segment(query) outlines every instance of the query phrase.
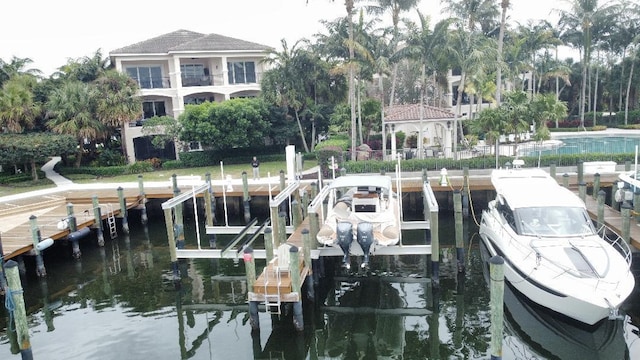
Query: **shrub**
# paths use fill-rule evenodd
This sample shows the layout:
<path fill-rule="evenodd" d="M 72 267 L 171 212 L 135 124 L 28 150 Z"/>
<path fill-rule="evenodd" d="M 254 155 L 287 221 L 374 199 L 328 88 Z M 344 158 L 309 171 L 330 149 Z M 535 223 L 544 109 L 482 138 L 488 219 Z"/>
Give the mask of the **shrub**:
<path fill-rule="evenodd" d="M 334 148 L 335 147 L 339 148 L 343 151 L 347 151 L 351 145 L 351 141 L 349 138 L 345 138 L 341 136 L 334 136 L 330 139 L 324 140 L 316 145 L 314 150 L 317 152 L 325 148 L 330 147 Z"/>
<path fill-rule="evenodd" d="M 181 160 L 168 160 L 162 163 L 162 168 L 165 169 L 175 169 L 184 168 L 185 166 Z"/>
<path fill-rule="evenodd" d="M 144 160 L 146 161 L 138 161 L 134 163 L 127 166 L 126 171 L 127 174 L 138 174 L 146 172 L 150 172 L 154 171 L 154 169 L 153 164 L 148 160 Z"/>
<path fill-rule="evenodd" d="M 340 168 L 343 163 L 343 148 L 336 146 L 328 146 L 316 151 L 318 164 L 320 166 L 323 176 L 329 176 L 331 169 L 330 167 L 331 163 L 331 159 L 333 156 L 337 167 Z"/>

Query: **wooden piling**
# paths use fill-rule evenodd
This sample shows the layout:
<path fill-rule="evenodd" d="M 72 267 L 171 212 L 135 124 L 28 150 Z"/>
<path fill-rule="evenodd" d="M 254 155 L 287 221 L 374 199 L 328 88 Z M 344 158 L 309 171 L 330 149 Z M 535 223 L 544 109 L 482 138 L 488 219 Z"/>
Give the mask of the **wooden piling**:
<path fill-rule="evenodd" d="M 309 232 L 309 230 L 305 228 L 301 230 L 303 245 L 303 255 L 305 267 L 312 268 L 311 255 L 311 238 Z"/>
<path fill-rule="evenodd" d="M 147 224 L 148 220 L 148 218 L 146 208 L 146 195 L 144 189 L 143 177 L 142 175 L 138 175 L 138 184 L 140 200 L 141 218 L 141 223 L 143 224 Z"/>
<path fill-rule="evenodd" d="M 593 198 L 596 199 L 600 190 L 600 179 L 601 177 L 599 173 L 595 173 L 594 176 L 593 194 Z"/>
<path fill-rule="evenodd" d="M 283 229 L 280 228 L 278 207 L 276 206 L 271 206 L 270 209 L 270 220 L 272 231 L 274 248 L 277 248 L 279 245 L 279 241 L 280 237 L 279 235 L 280 231 L 285 231 L 286 233 L 286 229 L 282 228 Z"/>
<path fill-rule="evenodd" d="M 627 172 L 631 170 L 631 161 L 629 160 L 625 160 L 624 166 L 625 172 Z"/>
<path fill-rule="evenodd" d="M 469 188 L 470 190 L 469 181 L 469 167 L 463 167 L 463 180 L 462 199 L 461 197 L 462 203 L 462 214 L 465 218 L 469 216 L 469 208 L 470 204 L 469 197 Z"/>
<path fill-rule="evenodd" d="M 565 173 L 563 175 L 563 185 L 565 188 L 569 188 L 569 174 Z M 581 183 L 580 181 L 577 183 Z"/>
<path fill-rule="evenodd" d="M 67 214 L 67 218 L 69 229 L 69 234 L 74 233 L 77 229 L 77 220 L 74 213 L 74 208 L 72 203 L 68 203 L 66 206 Z M 79 245 L 79 241 L 76 237 L 71 240 L 72 246 L 72 253 L 74 258 L 79 259 L 81 256 L 81 251 Z"/>
<path fill-rule="evenodd" d="M 597 195 L 597 221 L 599 226 L 605 225 L 604 224 L 604 203 L 606 194 L 604 190 L 600 190 Z"/>
<path fill-rule="evenodd" d="M 172 215 L 172 208 L 168 208 L 164 210 L 165 222 L 168 240 L 171 261 L 173 273 L 174 281 L 178 281 L 180 278 L 178 268 L 177 250 L 175 233 L 174 228 L 174 221 Z"/>
<path fill-rule="evenodd" d="M 214 226 L 215 218 L 214 214 L 215 210 L 215 206 L 213 202 L 213 192 L 211 184 L 211 174 L 206 172 L 205 177 L 206 184 L 208 185 L 208 189 L 204 192 L 204 196 L 206 223 L 207 226 Z M 216 234 L 210 234 L 209 241 L 209 245 L 212 250 L 216 248 Z"/>
<path fill-rule="evenodd" d="M 301 202 L 301 206 L 302 218 L 305 220 L 308 215 L 308 206 L 310 201 L 309 198 L 309 193 L 306 189 L 302 191 Z"/>
<path fill-rule="evenodd" d="M 264 243 L 267 263 L 269 263 L 274 257 L 274 251 L 273 234 L 272 229 L 271 227 L 267 227 L 264 232 Z"/>
<path fill-rule="evenodd" d="M 35 254 L 36 260 L 36 274 L 41 277 L 46 276 L 46 271 L 43 260 L 42 255 L 37 245 L 41 240 L 40 231 L 37 224 L 37 218 L 34 214 L 29 217 L 31 231 L 32 235 L 33 245 L 33 250 Z"/>
<path fill-rule="evenodd" d="M 277 236 L 277 241 L 274 245 L 276 248 L 281 245 L 285 243 L 287 239 L 286 228 L 286 213 L 282 212 L 280 212 L 278 216 L 278 226 L 279 230 Z"/>
<path fill-rule="evenodd" d="M 632 206 L 626 201 L 622 203 L 621 208 L 622 228 L 621 235 L 624 240 L 627 244 L 631 244 L 630 230 L 631 216 L 631 212 Z"/>
<path fill-rule="evenodd" d="M 26 310 L 21 282 L 17 262 L 10 260 L 5 264 L 5 268 L 9 293 L 5 294 L 7 302 L 12 304 L 7 306 L 7 310 L 13 315 L 14 322 L 21 354 L 22 360 L 32 360 L 33 358 L 30 341 Z"/>
<path fill-rule="evenodd" d="M 579 195 L 580 199 L 584 202 L 586 202 L 586 183 L 584 182 L 582 182 L 578 184 L 579 190 Z"/>
<path fill-rule="evenodd" d="M 298 227 L 302 221 L 301 216 L 302 218 L 300 211 L 300 203 L 295 199 L 291 202 L 292 210 L 292 224 L 295 230 Z"/>
<path fill-rule="evenodd" d="M 250 202 L 248 179 L 246 171 L 243 171 L 242 174 L 243 199 L 243 210 L 245 223 L 247 224 L 251 221 Z"/>
<path fill-rule="evenodd" d="M 457 270 L 461 273 L 465 271 L 465 253 L 463 235 L 463 227 L 462 204 L 462 198 L 460 190 L 456 189 L 453 193 L 454 207 L 455 229 L 456 258 L 457 260 Z"/>
<path fill-rule="evenodd" d="M 504 314 L 503 310 L 504 288 L 504 259 L 499 256 L 495 256 L 490 259 L 490 298 L 491 320 L 491 360 L 502 360 L 503 323 L 503 318 Z"/>
<path fill-rule="evenodd" d="M 122 219 L 122 228 L 125 234 L 129 234 L 129 232 L 127 207 L 124 195 L 124 191 L 122 187 L 121 186 L 117 188 L 117 191 L 119 200 L 120 212 L 119 217 L 123 218 Z"/>
<path fill-rule="evenodd" d="M 185 245 L 185 236 L 183 216 L 183 208 L 184 204 L 181 202 L 176 204 L 174 208 L 174 213 L 175 217 L 174 222 L 174 228 L 176 245 L 178 249 L 184 249 Z M 174 198 L 180 194 L 180 190 L 177 183 L 177 174 L 172 174 L 172 182 Z"/>
<path fill-rule="evenodd" d="M 94 219 L 95 223 L 94 226 L 96 230 L 98 242 L 98 246 L 104 246 L 104 239 L 102 222 L 102 218 L 100 206 L 98 200 L 98 196 L 93 194 L 92 199 L 92 203 L 94 215 Z"/>
<path fill-rule="evenodd" d="M 299 267 L 300 263 L 299 250 L 297 246 L 291 246 L 290 250 L 289 248 L 290 254 L 289 271 L 291 278 L 291 283 L 292 291 L 300 294 L 301 290 L 301 280 Z M 302 302 L 303 301 L 299 300 L 293 303 L 293 322 L 294 328 L 298 331 L 304 331 L 304 323 L 302 309 Z M 299 295 L 299 299 L 303 298 Z"/>
<path fill-rule="evenodd" d="M 251 247 L 244 248 L 243 257 L 246 272 L 247 288 L 252 292 L 256 279 L 255 259 L 253 255 L 253 248 Z"/>
<path fill-rule="evenodd" d="M 556 164 L 555 162 L 551 162 L 550 165 L 550 176 L 554 179 L 556 179 Z"/>
<path fill-rule="evenodd" d="M 584 180 L 584 163 L 582 160 L 578 162 L 577 167 L 577 179 L 578 183 L 583 182 Z"/>

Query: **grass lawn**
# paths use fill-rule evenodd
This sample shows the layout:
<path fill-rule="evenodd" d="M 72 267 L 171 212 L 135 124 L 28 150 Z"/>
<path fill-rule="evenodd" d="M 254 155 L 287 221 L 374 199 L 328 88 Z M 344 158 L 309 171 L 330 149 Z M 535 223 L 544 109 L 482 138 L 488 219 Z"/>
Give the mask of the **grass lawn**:
<path fill-rule="evenodd" d="M 0 197 L 5 196 L 26 192 L 56 187 L 54 183 L 47 179 L 42 179 L 35 182 L 31 181 L 27 183 L 21 183 L 9 185 L 0 185 Z"/>

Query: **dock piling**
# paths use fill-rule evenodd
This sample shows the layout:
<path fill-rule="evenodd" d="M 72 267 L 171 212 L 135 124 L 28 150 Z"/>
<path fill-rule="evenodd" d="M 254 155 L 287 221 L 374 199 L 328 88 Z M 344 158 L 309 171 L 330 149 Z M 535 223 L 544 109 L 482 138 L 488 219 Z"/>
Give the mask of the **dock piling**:
<path fill-rule="evenodd" d="M 622 227 L 622 231 L 621 235 L 624 240 L 629 245 L 631 242 L 630 232 L 631 206 L 628 202 L 624 202 L 621 206 Z"/>
<path fill-rule="evenodd" d="M 248 180 L 246 171 L 243 171 L 242 174 L 243 196 L 243 207 L 244 219 L 245 223 L 249 223 L 251 221 L 250 204 L 250 200 Z"/>
<path fill-rule="evenodd" d="M 207 186 L 208 184 L 208 189 L 204 193 L 204 202 L 206 218 L 206 226 L 214 226 L 215 218 L 215 204 L 213 196 L 213 192 L 211 184 L 211 174 L 206 172 L 205 177 Z M 210 234 L 209 241 L 209 246 L 212 250 L 216 248 L 216 234 Z"/>
<path fill-rule="evenodd" d="M 565 173 L 563 175 L 563 185 L 565 188 L 569 188 L 569 174 Z M 581 181 L 578 181 L 578 183 L 581 183 Z"/>
<path fill-rule="evenodd" d="M 279 175 L 279 183 L 280 189 L 278 190 L 283 191 L 286 187 L 285 178 L 285 174 L 284 170 L 280 170 Z"/>
<path fill-rule="evenodd" d="M 300 264 L 299 251 L 298 247 L 292 245 L 289 250 L 290 254 L 289 270 L 291 278 L 291 283 L 292 291 L 300 294 L 301 288 L 301 281 L 299 267 Z M 302 304 L 301 297 L 299 297 L 299 300 L 293 303 L 293 325 L 297 331 L 304 331 L 304 323 L 302 309 Z"/>
<path fill-rule="evenodd" d="M 300 203 L 295 199 L 291 201 L 292 211 L 292 221 L 294 229 L 298 227 L 302 221 L 301 216 L 302 218 L 300 211 Z"/>
<path fill-rule="evenodd" d="M 4 268 L 5 264 L 4 263 L 4 256 L 2 244 L 1 233 L 0 235 L 0 295 L 1 295 L 5 294 L 5 290 L 7 286 Z"/>
<path fill-rule="evenodd" d="M 176 245 L 178 249 L 184 249 L 185 245 L 185 235 L 183 219 L 183 203 L 181 202 L 175 205 L 174 212 L 175 219 L 174 222 L 174 228 Z M 177 174 L 172 174 L 172 182 L 174 198 L 180 194 L 180 190 L 177 183 Z"/>
<path fill-rule="evenodd" d="M 431 242 L 431 246 L 432 254 L 431 252 L 432 268 L 432 284 L 434 288 L 439 288 L 440 284 L 439 279 L 439 231 L 438 216 L 438 212 L 433 212 L 429 211 L 428 215 L 425 213 L 425 217 L 429 216 L 430 226 Z"/>
<path fill-rule="evenodd" d="M 100 246 L 104 246 L 104 239 L 102 223 L 102 216 L 100 206 L 98 200 L 98 196 L 93 194 L 92 199 L 92 203 L 94 215 L 94 219 L 95 223 L 94 226 L 97 232 L 98 244 Z"/>
<path fill-rule="evenodd" d="M 146 224 L 148 222 L 148 218 L 146 208 L 146 196 L 144 190 L 143 176 L 142 175 L 138 175 L 138 184 L 140 201 L 141 217 L 141 222 L 142 224 Z"/>
<path fill-rule="evenodd" d="M 273 234 L 272 229 L 271 227 L 267 227 L 264 232 L 264 242 L 266 257 L 266 261 L 267 263 L 271 261 L 274 257 L 274 251 Z"/>
<path fill-rule="evenodd" d="M 124 195 L 124 191 L 122 187 L 121 186 L 117 188 L 117 190 L 120 208 L 120 216 L 122 219 L 122 228 L 125 234 L 129 234 L 129 232 L 127 207 Z"/>
<path fill-rule="evenodd" d="M 165 222 L 166 227 L 169 246 L 170 256 L 172 267 L 174 284 L 178 282 L 180 278 L 178 266 L 176 240 L 174 228 L 174 221 L 172 215 L 172 208 L 168 208 L 164 210 Z"/>
<path fill-rule="evenodd" d="M 274 245 L 276 248 L 281 245 L 285 243 L 287 241 L 286 226 L 286 213 L 281 211 L 278 215 L 278 225 L 277 240 L 275 244 Z"/>
<path fill-rule="evenodd" d="M 7 309 L 10 313 L 10 317 L 12 317 L 15 324 L 18 341 L 20 348 L 21 356 L 23 360 L 32 360 L 33 358 L 29 335 L 29 331 L 22 287 L 17 263 L 10 259 L 5 266 L 6 273 L 9 292 L 6 295 L 6 301 L 10 304 Z"/>
<path fill-rule="evenodd" d="M 600 190 L 597 194 L 597 217 L 598 225 L 600 226 L 604 225 L 604 203 L 606 194 L 604 190 Z"/>
<path fill-rule="evenodd" d="M 593 194 L 593 198 L 596 199 L 598 195 L 600 188 L 600 180 L 601 176 L 599 173 L 595 173 L 594 176 Z"/>
<path fill-rule="evenodd" d="M 43 260 L 41 252 L 38 245 L 41 240 L 40 230 L 37 224 L 37 218 L 34 214 L 29 217 L 31 231 L 32 235 L 33 245 L 33 250 L 35 254 L 36 258 L 36 274 L 41 277 L 46 276 L 46 271 Z"/>
<path fill-rule="evenodd" d="M 503 323 L 504 309 L 503 310 L 504 288 L 504 271 L 503 267 L 504 263 L 504 259 L 499 256 L 494 256 L 489 260 L 490 264 L 490 299 L 491 321 L 491 360 L 502 360 Z"/>
<path fill-rule="evenodd" d="M 465 272 L 465 253 L 463 235 L 462 199 L 460 190 L 456 189 L 453 193 L 454 207 L 455 229 L 456 258 L 457 260 L 457 269 L 459 273 Z"/>
<path fill-rule="evenodd" d="M 579 190 L 579 197 L 584 203 L 586 200 L 586 183 L 583 181 L 578 184 Z"/>
<path fill-rule="evenodd" d="M 616 201 L 615 196 L 615 194 L 619 192 L 619 191 L 623 191 L 622 189 L 618 189 L 617 181 L 616 183 L 615 180 L 612 184 L 612 188 L 611 192 L 612 196 L 612 202 L 611 206 L 614 210 L 619 211 L 620 211 L 620 202 Z"/>
<path fill-rule="evenodd" d="M 67 214 L 67 218 L 69 226 L 69 234 L 74 234 L 77 230 L 77 220 L 74 213 L 73 203 L 68 203 L 66 206 Z M 72 249 L 72 253 L 74 258 L 79 259 L 81 256 L 81 251 L 79 247 L 79 239 L 75 237 L 71 237 Z"/>
<path fill-rule="evenodd" d="M 469 196 L 470 190 L 469 192 L 470 187 L 469 182 L 469 167 L 463 167 L 463 178 L 462 199 L 461 197 L 462 203 L 462 214 L 465 218 L 469 216 L 469 209 L 470 203 Z"/>
<path fill-rule="evenodd" d="M 582 160 L 578 162 L 577 167 L 577 179 L 578 183 L 584 181 L 584 163 Z"/>
<path fill-rule="evenodd" d="M 633 211 L 636 215 L 635 216 L 636 222 L 640 217 L 637 215 L 640 214 L 640 188 L 636 188 L 634 193 L 633 196 Z"/>
<path fill-rule="evenodd" d="M 550 165 L 550 175 L 555 181 L 556 177 L 556 164 L 555 162 L 551 162 Z"/>

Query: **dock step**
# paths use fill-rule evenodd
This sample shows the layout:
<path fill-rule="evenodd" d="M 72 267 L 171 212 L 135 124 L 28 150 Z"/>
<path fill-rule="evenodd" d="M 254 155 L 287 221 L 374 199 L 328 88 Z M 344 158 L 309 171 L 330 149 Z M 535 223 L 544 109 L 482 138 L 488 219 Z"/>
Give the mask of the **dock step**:
<path fill-rule="evenodd" d="M 279 294 L 275 295 L 269 295 L 265 294 L 265 304 L 266 310 L 269 314 L 273 314 L 280 315 L 281 313 L 281 303 L 280 296 Z"/>
<path fill-rule="evenodd" d="M 117 230 L 115 217 L 113 209 L 113 207 L 111 204 L 107 204 L 107 221 L 109 229 L 111 239 L 115 239 L 117 236 Z"/>

